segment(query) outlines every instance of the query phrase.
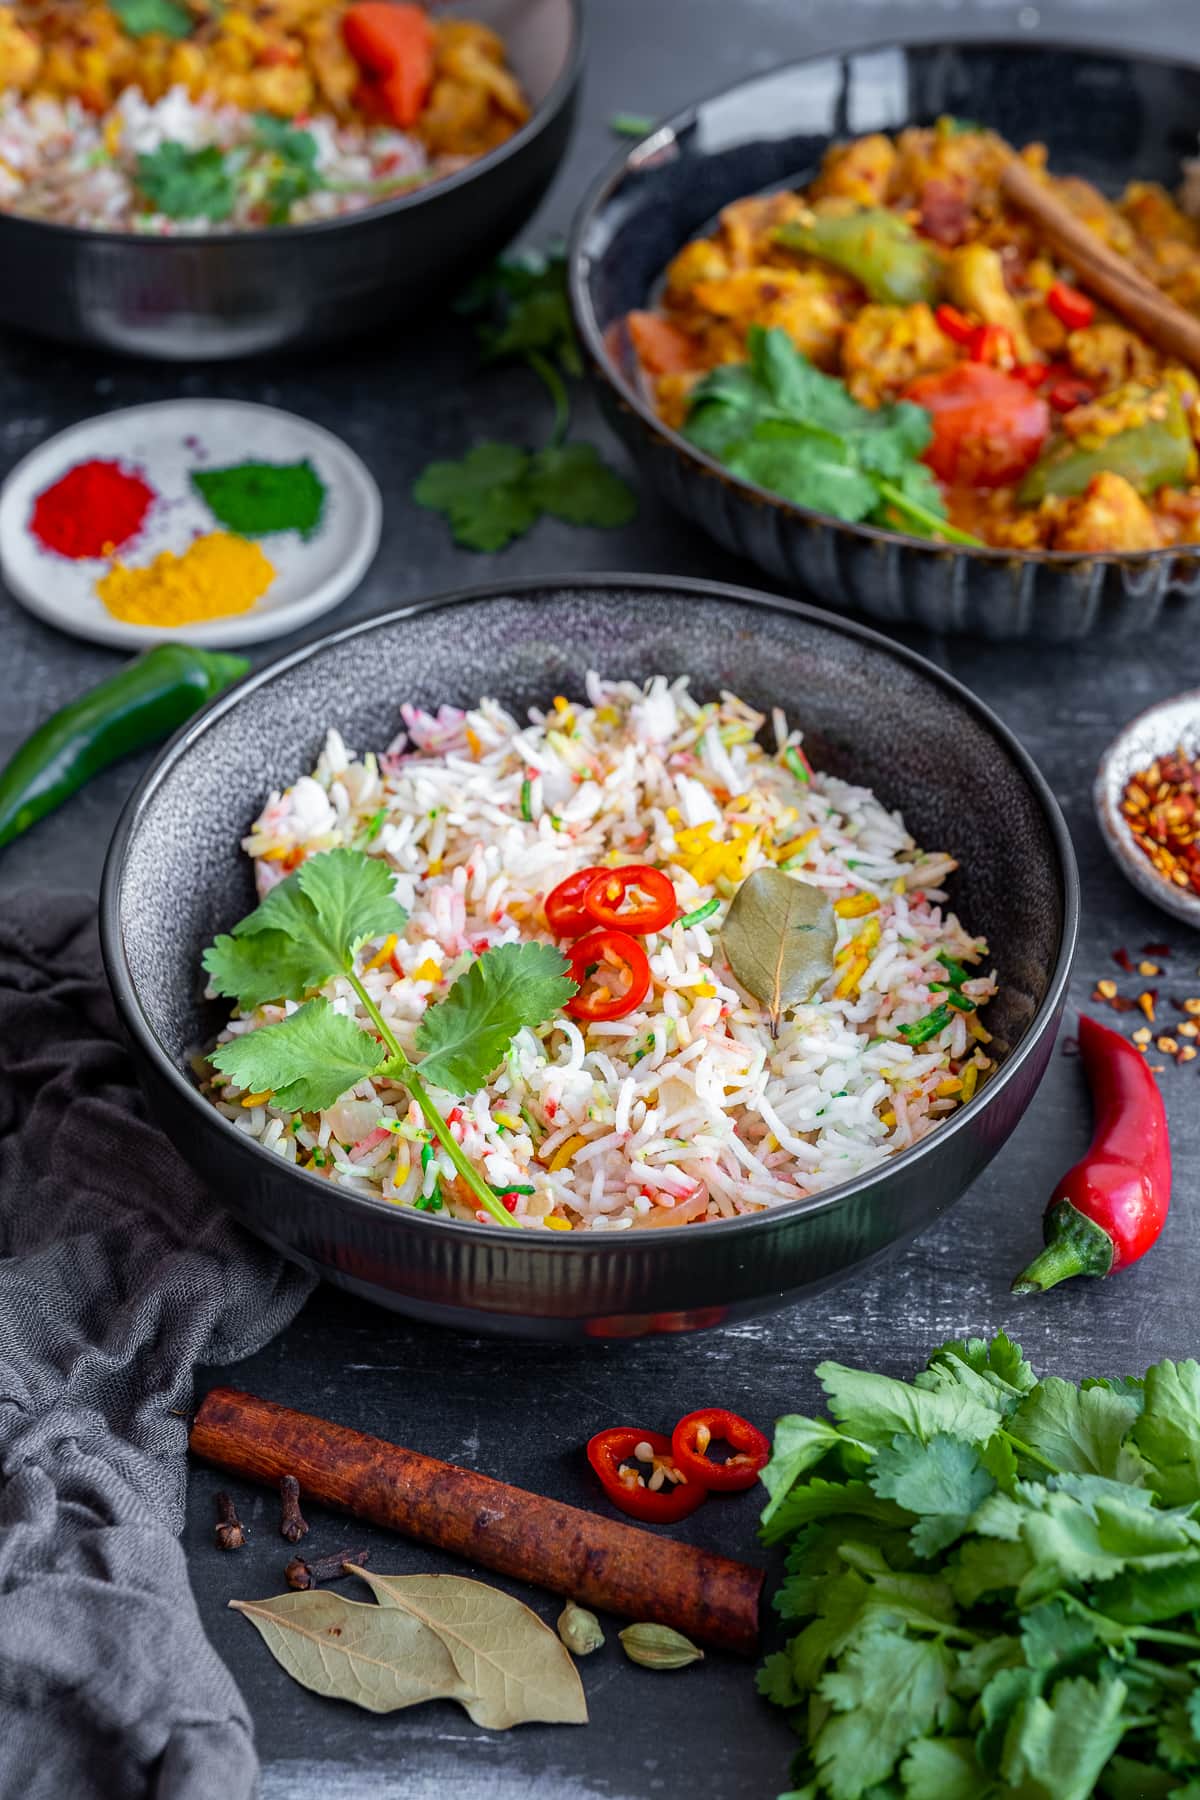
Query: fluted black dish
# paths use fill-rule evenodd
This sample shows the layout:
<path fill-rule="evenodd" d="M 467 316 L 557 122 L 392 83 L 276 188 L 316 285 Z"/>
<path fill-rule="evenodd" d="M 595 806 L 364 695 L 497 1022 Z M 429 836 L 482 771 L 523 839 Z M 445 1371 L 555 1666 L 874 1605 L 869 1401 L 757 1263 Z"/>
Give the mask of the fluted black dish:
<path fill-rule="evenodd" d="M 583 53 L 583 0 L 463 0 L 445 10 L 481 20 L 499 31 L 534 109 L 531 118 L 508 142 L 434 184 L 342 218 L 288 227 L 160 238 L 62 225 L 0 212 L 0 324 L 69 342 L 170 361 L 225 359 L 350 337 L 398 324 L 435 304 L 506 244 L 533 213 L 562 160 L 574 118 Z"/>
<path fill-rule="evenodd" d="M 984 121 L 1013 142 L 1045 141 L 1052 165 L 1116 192 L 1132 178 L 1176 183 L 1182 159 L 1196 153 L 1200 106 L 1200 66 L 1075 45 L 967 42 L 945 45 L 889 46 L 803 60 L 752 78 L 672 117 L 616 160 L 580 206 L 569 248 L 572 309 L 603 409 L 646 478 L 667 501 L 726 548 L 751 560 L 784 585 L 880 621 L 999 639 L 1072 640 L 1092 634 L 1137 635 L 1200 594 L 1200 553 L 1194 548 L 1093 556 L 936 546 L 870 525 L 850 525 L 801 507 L 737 477 L 660 422 L 643 394 L 620 320 L 645 304 L 677 249 L 710 226 L 722 207 L 748 194 L 806 183 L 830 142 L 874 131 L 891 132 L 950 113 Z"/>
<path fill-rule="evenodd" d="M 667 578 L 585 575 L 448 594 L 342 628 L 258 671 L 188 725 L 163 752 L 120 818 L 103 877 L 101 912 L 105 964 L 156 1117 L 224 1204 L 278 1249 L 355 1293 L 425 1319 L 512 1334 L 605 1337 L 693 1329 L 780 1307 L 846 1274 L 919 1231 L 952 1204 L 1005 1141 L 1034 1093 L 1052 1049 L 1076 937 L 1079 887 L 1068 833 L 1049 787 L 1009 730 L 948 674 L 864 627 L 755 591 Z M 973 1100 L 916 1147 L 818 1197 L 737 1221 L 619 1234 L 524 1232 L 436 1219 L 351 1193 L 283 1162 L 241 1133 L 199 1093 L 188 1062 L 228 1015 L 202 999 L 201 949 L 255 903 L 250 867 L 238 844 L 268 794 L 312 768 L 329 723 L 359 752 L 394 737 L 401 703 L 473 705 L 486 692 L 517 709 L 578 691 L 588 668 L 616 678 L 689 672 L 700 697 L 730 687 L 761 708 L 784 704 L 819 766 L 873 788 L 888 806 L 901 807 L 918 841 L 961 858 L 951 897 L 970 929 L 988 934 L 1002 986 L 987 1015 L 1002 1067 Z"/>

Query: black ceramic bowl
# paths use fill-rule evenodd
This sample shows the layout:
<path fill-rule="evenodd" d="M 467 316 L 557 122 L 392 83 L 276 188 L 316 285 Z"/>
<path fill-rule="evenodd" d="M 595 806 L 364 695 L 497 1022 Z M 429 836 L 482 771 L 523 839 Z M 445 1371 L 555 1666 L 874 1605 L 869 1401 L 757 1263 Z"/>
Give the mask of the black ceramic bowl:
<path fill-rule="evenodd" d="M 229 358 L 352 336 L 396 323 L 431 305 L 494 255 L 530 217 L 559 166 L 572 127 L 582 62 L 582 0 L 464 0 L 445 9 L 484 21 L 500 32 L 534 110 L 531 119 L 504 145 L 429 187 L 341 219 L 296 226 L 206 236 L 155 238 L 65 226 L 0 213 L 0 323 L 58 339 L 174 362 Z"/>
<path fill-rule="evenodd" d="M 876 131 L 890 132 L 949 113 L 985 121 L 1013 142 L 1045 141 L 1053 166 L 1116 192 L 1131 178 L 1176 183 L 1182 159 L 1195 153 L 1200 122 L 1200 67 L 1081 47 L 968 42 L 955 45 L 892 46 L 806 60 L 760 75 L 676 115 L 617 160 L 592 191 L 577 214 L 570 246 L 570 288 L 576 322 L 605 413 L 648 480 L 689 520 L 787 585 L 882 621 L 1002 639 L 1072 640 L 1097 631 L 1120 635 L 1145 631 L 1175 596 L 1192 601 L 1200 591 L 1200 554 L 1195 550 L 1088 556 L 937 547 L 879 528 L 838 522 L 743 482 L 660 423 L 641 392 L 619 321 L 645 303 L 674 253 L 737 197 L 809 181 L 830 141 Z"/>
<path fill-rule="evenodd" d="M 433 1321 L 542 1337 L 611 1336 L 696 1328 L 789 1304 L 915 1234 L 954 1202 L 1008 1137 L 1034 1092 L 1052 1049 L 1077 930 L 1078 880 L 1065 824 L 1044 779 L 1007 729 L 950 676 L 872 632 L 783 599 L 702 582 L 585 576 L 440 596 L 336 631 L 251 676 L 177 735 L 131 800 L 116 830 L 103 879 L 102 926 L 105 963 L 156 1116 L 223 1203 L 277 1248 L 352 1292 Z M 202 1002 L 201 948 L 254 905 L 251 871 L 238 843 L 268 793 L 311 768 L 330 723 L 360 750 L 394 736 L 400 702 L 471 705 L 485 692 L 518 709 L 579 688 L 587 669 L 630 678 L 688 670 L 700 696 L 731 687 L 757 706 L 786 703 L 820 766 L 873 787 L 890 806 L 901 806 L 918 840 L 961 857 L 953 898 L 965 921 L 988 936 L 1003 985 L 987 1016 L 1003 1065 L 977 1097 L 917 1147 L 823 1195 L 742 1220 L 633 1235 L 522 1233 L 430 1218 L 352 1194 L 282 1162 L 229 1124 L 196 1090 L 187 1058 L 215 1035 L 225 1013 Z"/>

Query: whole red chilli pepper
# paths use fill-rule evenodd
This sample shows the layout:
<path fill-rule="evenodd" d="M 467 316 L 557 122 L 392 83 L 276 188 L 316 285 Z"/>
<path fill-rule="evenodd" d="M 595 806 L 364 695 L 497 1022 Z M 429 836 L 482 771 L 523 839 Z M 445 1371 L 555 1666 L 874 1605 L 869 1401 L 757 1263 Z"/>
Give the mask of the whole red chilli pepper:
<path fill-rule="evenodd" d="M 1160 1090 L 1145 1056 L 1127 1039 L 1083 1015 L 1079 1023 L 1079 1045 L 1093 1100 L 1096 1130 L 1087 1154 L 1060 1179 L 1043 1219 L 1046 1247 L 1012 1285 L 1018 1295 L 1042 1291 L 1074 1275 L 1106 1276 L 1139 1259 L 1157 1241 L 1167 1218 L 1171 1185 L 1171 1159 L 1166 1114 Z"/>

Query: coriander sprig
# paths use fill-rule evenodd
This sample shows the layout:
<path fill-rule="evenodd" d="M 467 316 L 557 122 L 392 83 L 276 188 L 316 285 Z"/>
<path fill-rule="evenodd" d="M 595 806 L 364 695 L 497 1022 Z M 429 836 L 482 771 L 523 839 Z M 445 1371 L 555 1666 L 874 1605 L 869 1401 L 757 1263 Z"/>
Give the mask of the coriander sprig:
<path fill-rule="evenodd" d="M 796 503 L 850 522 L 862 521 L 962 545 L 978 546 L 981 540 L 951 525 L 935 477 L 920 459 L 933 433 L 927 412 L 906 400 L 872 410 L 858 404 L 842 381 L 821 371 L 792 343 L 785 330 L 752 325 L 747 334 L 748 361 L 716 367 L 693 388 L 683 435 L 744 479 Z"/>
<path fill-rule="evenodd" d="M 431 1085 L 461 1096 L 481 1086 L 499 1063 L 517 1031 L 542 1025 L 575 991 L 566 960 L 552 946 L 538 942 L 500 945 L 484 953 L 423 1016 L 415 1036 L 421 1063 L 411 1061 L 357 972 L 354 961 L 362 944 L 404 930 L 408 914 L 395 898 L 387 864 L 360 851 L 337 849 L 310 856 L 227 935 L 218 936 L 203 960 L 214 991 L 235 1000 L 245 1012 L 273 999 L 306 1002 L 280 1022 L 253 1030 L 217 1047 L 207 1060 L 245 1091 L 271 1093 L 277 1105 L 288 1111 L 323 1111 L 366 1076 L 405 1086 L 472 1195 L 499 1224 L 517 1224 L 463 1152 L 429 1091 Z M 337 975 L 346 979 L 378 1035 L 365 1031 L 322 996 L 307 997 Z"/>
<path fill-rule="evenodd" d="M 215 144 L 193 149 L 171 139 L 137 158 L 135 183 L 151 209 L 173 219 L 206 218 L 219 223 L 232 217 L 240 193 L 264 206 L 268 225 L 287 224 L 295 204 L 322 190 L 385 195 L 401 191 L 421 178 L 404 177 L 346 183 L 328 180 L 318 166 L 319 147 L 313 134 L 268 113 L 257 113 L 251 140 L 225 151 Z M 129 0 L 141 7 L 173 6 L 173 0 Z"/>
<path fill-rule="evenodd" d="M 545 514 L 575 525 L 614 527 L 629 522 L 637 508 L 630 486 L 604 462 L 593 444 L 566 441 L 571 407 L 569 383 L 582 375 L 583 365 L 567 299 L 565 258 L 559 249 L 546 254 L 523 252 L 500 259 L 463 293 L 455 310 L 476 320 L 476 334 L 485 362 L 521 360 L 545 385 L 554 411 L 549 442 L 539 450 L 493 441 L 478 442 L 462 459 L 434 461 L 423 470 L 412 489 L 416 503 L 446 516 L 456 542 L 475 551 L 499 551 L 529 530 Z"/>
<path fill-rule="evenodd" d="M 1200 1793 L 1200 1364 L 1163 1361 L 1138 1378 L 1038 1379 L 1018 1346 L 1002 1334 L 942 1345 L 912 1383 L 827 1362 L 816 1369 L 832 1418 L 789 1416 L 777 1421 L 774 1455 L 761 1476 L 770 1497 L 762 1519 L 765 1541 L 790 1540 L 775 1609 L 794 1635 L 759 1671 L 759 1692 L 791 1713 L 802 1743 L 794 1770 L 793 1800 L 1029 1800 L 1196 1800 Z"/>

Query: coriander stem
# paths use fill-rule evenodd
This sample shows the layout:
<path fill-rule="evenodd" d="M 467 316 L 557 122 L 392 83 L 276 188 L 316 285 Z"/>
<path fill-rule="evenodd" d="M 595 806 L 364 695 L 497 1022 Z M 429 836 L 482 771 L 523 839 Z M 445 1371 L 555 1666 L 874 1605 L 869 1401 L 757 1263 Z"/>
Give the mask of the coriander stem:
<path fill-rule="evenodd" d="M 1088 1606 L 1075 1595 L 1059 1590 L 1054 1597 L 1080 1616 L 1097 1621 L 1102 1633 L 1116 1634 L 1127 1640 L 1139 1640 L 1200 1649 L 1200 1637 L 1194 1634 L 1146 1625 L 1132 1624 L 1126 1625 L 1116 1621 Z"/>
<path fill-rule="evenodd" d="M 408 191 L 420 186 L 428 180 L 428 176 L 422 174 L 395 178 L 384 178 L 363 182 L 323 180 L 320 185 L 322 191 L 355 194 L 367 192 L 383 195 Z"/>
<path fill-rule="evenodd" d="M 546 386 L 550 394 L 554 408 L 554 417 L 550 448 L 559 448 L 564 441 L 569 424 L 570 404 L 566 385 L 560 373 L 550 360 L 537 350 L 528 350 L 526 354 L 527 361 Z"/>
<path fill-rule="evenodd" d="M 1032 1447 L 1022 1441 L 1006 1429 L 1000 1433 L 1010 1444 L 1016 1452 L 1044 1468 L 1048 1473 L 1056 1475 L 1063 1473 L 1060 1469 Z"/>
<path fill-rule="evenodd" d="M 517 1221 L 504 1207 L 498 1197 L 488 1188 L 464 1154 L 428 1093 L 414 1066 L 405 1059 L 401 1078 L 461 1177 L 497 1223 L 517 1229 Z"/>
<path fill-rule="evenodd" d="M 358 976 L 351 970 L 345 972 L 358 998 L 391 1055 L 391 1064 L 398 1078 L 408 1090 L 437 1139 L 447 1153 L 457 1172 L 480 1203 L 498 1223 L 511 1228 L 517 1228 L 517 1222 L 487 1186 L 462 1151 L 409 1059 Z"/>
<path fill-rule="evenodd" d="M 1126 1636 L 1135 1639 L 1194 1648 L 1200 1647 L 1200 1638 L 1193 1634 L 1149 1627 L 1131 1626 L 1124 1631 Z"/>
<path fill-rule="evenodd" d="M 350 969 L 345 972 L 362 1006 L 367 1013 L 392 1057 L 406 1068 L 410 1066 L 404 1051 L 359 977 Z"/>
<path fill-rule="evenodd" d="M 929 534 L 940 538 L 946 542 L 971 547 L 986 547 L 981 539 L 953 526 L 907 496 L 890 482 L 881 480 L 876 484 L 883 499 L 903 516 L 924 527 Z"/>
<path fill-rule="evenodd" d="M 1194 1678 L 1181 1668 L 1176 1668 L 1161 1662 L 1135 1656 L 1127 1660 L 1127 1666 L 1151 1676 L 1163 1685 L 1181 1691 L 1191 1692 L 1194 1686 Z"/>

